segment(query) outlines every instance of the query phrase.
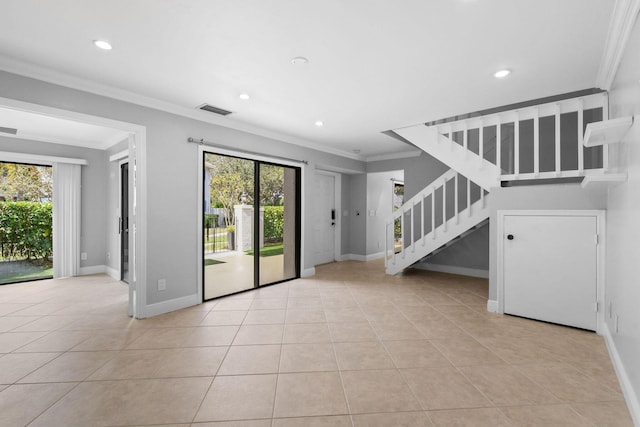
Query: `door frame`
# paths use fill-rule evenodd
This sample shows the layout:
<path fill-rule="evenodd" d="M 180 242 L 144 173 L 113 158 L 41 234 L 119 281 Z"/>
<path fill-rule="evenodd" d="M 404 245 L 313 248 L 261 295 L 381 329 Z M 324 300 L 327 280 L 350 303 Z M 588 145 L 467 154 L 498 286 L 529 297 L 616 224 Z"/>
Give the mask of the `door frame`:
<path fill-rule="evenodd" d="M 122 166 L 129 163 L 128 152 L 127 157 L 123 158 L 118 161 L 118 218 L 120 219 L 122 215 L 122 191 L 123 187 L 122 178 Z M 123 252 L 122 241 L 123 241 L 121 233 L 120 224 L 119 227 L 119 231 L 118 248 L 119 248 L 117 260 L 118 270 L 118 280 L 127 283 L 122 278 L 122 250 Z M 129 216 L 131 211 L 132 195 L 128 190 L 128 214 Z M 129 246 L 131 243 L 130 238 L 129 240 Z"/>
<path fill-rule="evenodd" d="M 305 254 L 305 180 L 308 164 L 280 159 L 276 159 L 256 154 L 209 146 L 201 144 L 197 146 L 198 165 L 196 173 L 197 185 L 197 207 L 195 224 L 197 228 L 196 250 L 197 256 L 197 297 L 200 302 L 205 302 L 204 295 L 204 269 L 203 226 L 203 212 L 204 198 L 202 197 L 204 193 L 204 154 L 209 153 L 223 155 L 272 164 L 300 168 L 299 209 L 299 265 L 297 266 L 300 277 L 305 277 L 305 270 L 304 266 Z"/>
<path fill-rule="evenodd" d="M 341 239 L 342 231 L 342 218 L 341 193 L 342 195 L 341 186 L 342 188 L 341 179 L 341 174 L 334 172 L 320 169 L 316 169 L 314 174 L 319 175 L 332 176 L 334 179 L 334 205 L 336 213 L 334 231 L 334 261 L 343 261 L 347 259 L 347 257 L 342 257 L 341 250 L 342 243 Z M 314 259 L 314 269 L 316 264 Z"/>
<path fill-rule="evenodd" d="M 605 294 L 604 288 L 605 270 L 605 244 L 606 240 L 605 215 L 605 210 L 497 210 L 497 217 L 496 238 L 497 246 L 497 291 L 498 313 L 504 314 L 504 273 L 505 238 L 504 221 L 506 216 L 571 216 L 596 217 L 597 230 L 596 269 L 596 302 L 597 306 L 596 317 L 596 333 L 602 334 L 604 330 Z"/>

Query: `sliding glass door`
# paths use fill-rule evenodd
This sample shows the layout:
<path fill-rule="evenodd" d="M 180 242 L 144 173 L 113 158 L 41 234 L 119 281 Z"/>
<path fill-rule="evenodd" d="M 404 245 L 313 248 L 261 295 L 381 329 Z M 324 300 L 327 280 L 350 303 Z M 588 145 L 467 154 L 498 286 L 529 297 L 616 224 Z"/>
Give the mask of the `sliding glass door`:
<path fill-rule="evenodd" d="M 300 172 L 299 168 L 204 152 L 203 255 L 203 282 L 205 300 L 235 293 L 299 277 L 299 252 Z"/>

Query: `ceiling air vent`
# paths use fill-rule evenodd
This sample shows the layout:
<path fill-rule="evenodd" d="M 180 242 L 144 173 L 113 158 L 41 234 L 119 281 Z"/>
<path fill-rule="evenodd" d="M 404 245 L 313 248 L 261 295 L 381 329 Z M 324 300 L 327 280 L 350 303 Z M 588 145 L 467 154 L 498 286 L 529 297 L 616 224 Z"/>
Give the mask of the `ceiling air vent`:
<path fill-rule="evenodd" d="M 13 128 L 4 127 L 0 127 L 0 133 L 3 133 L 15 135 L 17 134 L 17 129 Z"/>
<path fill-rule="evenodd" d="M 198 108 L 202 110 L 206 111 L 220 115 L 227 116 L 225 115 L 231 114 L 231 111 L 225 110 L 208 104 L 204 104 L 198 107 Z"/>

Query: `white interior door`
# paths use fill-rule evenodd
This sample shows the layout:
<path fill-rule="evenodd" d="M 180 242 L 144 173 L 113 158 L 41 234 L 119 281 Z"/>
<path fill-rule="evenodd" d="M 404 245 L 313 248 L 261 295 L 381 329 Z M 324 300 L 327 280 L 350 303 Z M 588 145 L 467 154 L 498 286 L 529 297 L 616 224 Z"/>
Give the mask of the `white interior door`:
<path fill-rule="evenodd" d="M 505 215 L 503 225 L 503 255 L 504 313 L 592 330 L 596 330 L 597 318 L 596 308 L 597 292 L 597 216 L 591 216 Z"/>
<path fill-rule="evenodd" d="M 335 227 L 336 216 L 335 207 L 335 179 L 332 175 L 320 174 L 315 174 L 314 187 L 314 200 L 312 218 L 313 218 L 314 240 L 314 265 L 322 264 L 334 261 Z"/>

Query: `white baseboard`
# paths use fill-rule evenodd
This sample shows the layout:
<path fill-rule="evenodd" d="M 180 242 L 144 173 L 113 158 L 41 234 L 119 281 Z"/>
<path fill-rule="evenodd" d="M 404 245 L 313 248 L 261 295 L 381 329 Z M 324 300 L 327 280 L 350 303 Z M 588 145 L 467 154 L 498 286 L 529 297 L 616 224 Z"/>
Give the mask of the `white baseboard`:
<path fill-rule="evenodd" d="M 310 267 L 312 268 L 303 269 L 301 273 L 301 278 L 313 276 L 316 274 L 315 267 Z"/>
<path fill-rule="evenodd" d="M 425 263 L 419 263 L 412 266 L 415 268 L 424 270 L 454 274 L 489 279 L 489 271 L 487 270 L 478 269 L 446 265 Z"/>
<path fill-rule="evenodd" d="M 341 261 L 352 260 L 357 261 L 366 262 L 378 259 L 384 258 L 384 252 L 375 253 L 367 255 L 353 254 L 344 254 L 336 261 Z"/>
<path fill-rule="evenodd" d="M 618 378 L 626 403 L 635 426 L 640 426 L 640 402 L 636 393 L 627 374 L 621 358 L 616 347 L 608 325 L 606 325 L 602 328 L 605 341 L 613 366 Z"/>
<path fill-rule="evenodd" d="M 139 318 L 145 318 L 154 316 L 197 305 L 201 303 L 197 294 L 187 296 L 174 299 L 157 303 L 147 305 L 143 308 L 143 312 Z"/>
<path fill-rule="evenodd" d="M 107 267 L 104 265 L 95 265 L 97 266 L 80 267 L 79 270 L 79 275 L 81 276 L 85 275 L 89 275 L 105 273 Z"/>
<path fill-rule="evenodd" d="M 488 300 L 487 303 L 487 310 L 488 312 L 497 313 L 498 311 L 498 301 L 496 300 Z"/>
<path fill-rule="evenodd" d="M 117 280 L 119 280 L 121 279 L 119 271 L 111 267 L 107 266 L 105 266 L 105 273 L 111 277 Z"/>

